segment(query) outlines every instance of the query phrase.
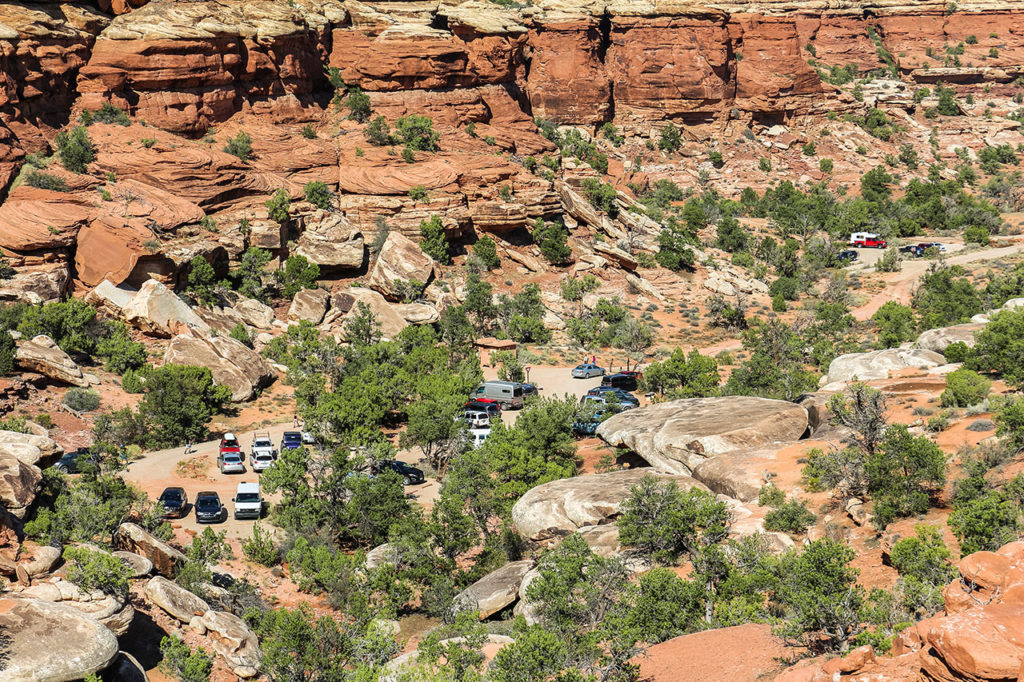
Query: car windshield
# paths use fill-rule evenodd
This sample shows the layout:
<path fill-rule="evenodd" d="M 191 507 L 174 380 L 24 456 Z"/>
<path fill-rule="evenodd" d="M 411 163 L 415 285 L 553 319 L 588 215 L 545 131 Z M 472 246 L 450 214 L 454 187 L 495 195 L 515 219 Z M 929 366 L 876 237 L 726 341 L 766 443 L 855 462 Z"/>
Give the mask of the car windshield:
<path fill-rule="evenodd" d="M 259 493 L 246 492 L 248 493 L 238 493 L 236 497 L 236 501 L 241 503 L 260 502 L 260 497 Z"/>
<path fill-rule="evenodd" d="M 269 453 L 263 452 L 261 453 L 257 453 L 256 458 L 259 461 L 273 461 L 273 456 Z"/>
<path fill-rule="evenodd" d="M 223 458 L 226 463 L 240 463 L 240 458 L 236 455 L 228 455 Z"/>
<path fill-rule="evenodd" d="M 181 495 L 180 491 L 166 491 L 162 494 L 160 499 L 165 502 L 177 502 L 181 500 Z"/>
<path fill-rule="evenodd" d="M 254 442 L 254 447 L 266 448 L 267 447 L 272 447 L 272 443 L 268 440 L 258 440 Z"/>
<path fill-rule="evenodd" d="M 200 498 L 195 503 L 197 508 L 202 509 L 216 509 L 220 506 L 218 498 Z"/>

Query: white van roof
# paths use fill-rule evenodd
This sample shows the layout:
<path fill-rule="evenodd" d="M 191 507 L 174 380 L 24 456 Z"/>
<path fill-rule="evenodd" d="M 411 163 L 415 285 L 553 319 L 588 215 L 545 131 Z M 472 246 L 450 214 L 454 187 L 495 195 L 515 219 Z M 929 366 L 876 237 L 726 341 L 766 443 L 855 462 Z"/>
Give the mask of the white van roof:
<path fill-rule="evenodd" d="M 240 482 L 238 485 L 236 494 L 243 493 L 260 493 L 260 484 L 257 482 Z"/>
<path fill-rule="evenodd" d="M 480 435 L 486 436 L 490 434 L 491 430 L 490 428 L 475 428 L 468 431 L 475 436 L 482 436 Z"/>
<path fill-rule="evenodd" d="M 515 382 L 496 380 L 491 381 L 485 381 L 483 385 L 492 385 L 511 388 L 515 388 L 517 384 Z"/>

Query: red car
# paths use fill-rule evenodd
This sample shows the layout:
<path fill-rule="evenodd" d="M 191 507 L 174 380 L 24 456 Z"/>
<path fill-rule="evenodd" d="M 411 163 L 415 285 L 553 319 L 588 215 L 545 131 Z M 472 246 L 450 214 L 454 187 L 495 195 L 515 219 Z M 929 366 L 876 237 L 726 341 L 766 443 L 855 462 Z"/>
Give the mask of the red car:
<path fill-rule="evenodd" d="M 226 433 L 222 439 L 219 446 L 219 454 L 222 455 L 226 453 L 238 453 L 243 462 L 245 458 L 240 445 L 236 437 L 231 433 Z"/>

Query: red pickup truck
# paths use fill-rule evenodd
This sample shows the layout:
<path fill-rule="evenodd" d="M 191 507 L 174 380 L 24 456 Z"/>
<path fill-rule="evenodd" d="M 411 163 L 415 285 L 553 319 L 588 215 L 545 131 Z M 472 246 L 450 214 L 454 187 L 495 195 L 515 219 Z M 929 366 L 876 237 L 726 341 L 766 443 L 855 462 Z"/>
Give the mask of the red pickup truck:
<path fill-rule="evenodd" d="M 852 246 L 860 248 L 886 248 L 887 244 L 886 240 L 879 238 L 863 238 L 852 242 Z"/>

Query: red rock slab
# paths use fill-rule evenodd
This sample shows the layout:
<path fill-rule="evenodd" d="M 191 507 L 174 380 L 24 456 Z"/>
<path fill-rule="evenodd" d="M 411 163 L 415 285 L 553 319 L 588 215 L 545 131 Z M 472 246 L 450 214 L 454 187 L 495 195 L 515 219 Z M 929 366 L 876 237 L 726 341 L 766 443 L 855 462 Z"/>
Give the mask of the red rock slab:
<path fill-rule="evenodd" d="M 867 23 L 862 16 L 847 14 L 826 14 L 815 14 L 799 15 L 794 19 L 802 49 L 801 53 L 807 59 L 813 58 L 826 70 L 831 66 L 844 66 L 854 63 L 862 73 L 887 66 L 878 57 L 877 48 L 868 35 Z M 807 44 L 813 45 L 814 55 L 806 49 Z"/>
<path fill-rule="evenodd" d="M 1024 612 L 1016 605 L 991 604 L 982 606 L 942 619 L 934 624 L 927 633 L 927 641 L 932 649 L 922 658 L 924 669 L 938 679 L 947 679 L 941 674 L 944 668 L 952 671 L 961 678 L 987 680 L 1015 680 L 1024 662 Z"/>
<path fill-rule="evenodd" d="M 782 641 L 771 634 L 771 625 L 747 624 L 739 626 L 706 631 L 674 638 L 649 648 L 644 657 L 639 658 L 640 676 L 646 682 L 735 682 L 742 680 L 771 679 L 771 675 L 782 667 L 776 659 L 790 657 L 793 653 Z"/>
<path fill-rule="evenodd" d="M 445 159 L 437 158 L 411 164 L 395 163 L 341 168 L 339 183 L 340 191 L 352 194 L 373 195 L 397 195 L 408 194 L 410 188 L 419 185 L 429 189 L 435 189 L 456 183 L 460 176 L 453 163 Z"/>
<path fill-rule="evenodd" d="M 821 82 L 816 72 L 807 64 L 805 56 L 801 51 L 796 24 L 792 17 L 766 17 L 758 15 L 734 15 L 730 20 L 730 34 L 740 33 L 736 51 L 743 56 L 736 63 L 736 98 L 776 97 L 814 94 L 822 91 Z"/>
<path fill-rule="evenodd" d="M 147 254 L 144 242 L 154 238 L 154 234 L 139 223 L 132 224 L 127 222 L 119 224 L 112 222 L 110 217 L 93 221 L 78 232 L 78 244 L 75 255 L 75 262 L 78 280 L 90 287 L 95 286 L 105 279 L 116 285 L 125 281 L 133 271 L 139 259 Z"/>
<path fill-rule="evenodd" d="M 94 213 L 94 208 L 84 197 L 75 194 L 39 189 L 23 185 L 13 189 L 0 209 L 0 247 L 17 251 L 29 251 L 73 246 L 78 231 L 87 224 Z"/>

